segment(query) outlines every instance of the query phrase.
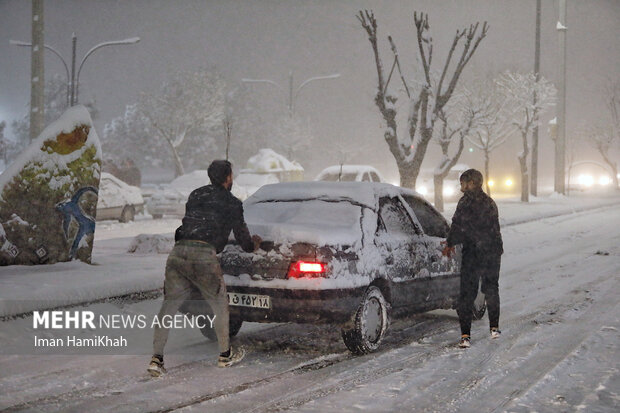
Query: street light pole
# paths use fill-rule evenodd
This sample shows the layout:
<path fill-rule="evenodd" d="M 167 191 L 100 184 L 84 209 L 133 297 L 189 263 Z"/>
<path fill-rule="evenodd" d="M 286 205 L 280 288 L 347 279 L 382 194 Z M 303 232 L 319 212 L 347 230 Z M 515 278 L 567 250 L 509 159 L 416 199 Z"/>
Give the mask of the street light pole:
<path fill-rule="evenodd" d="M 566 114 L 566 33 L 567 29 L 566 24 L 566 0 L 560 0 L 559 5 L 559 19 L 557 23 L 556 28 L 559 34 L 559 54 L 560 58 L 559 75 L 557 122 L 557 137 L 555 143 L 555 170 L 554 191 L 560 194 L 565 194 L 565 136 Z"/>
<path fill-rule="evenodd" d="M 294 113 L 295 104 L 295 100 L 299 94 L 300 90 L 304 87 L 309 83 L 316 80 L 322 80 L 339 78 L 341 74 L 335 74 L 324 76 L 319 76 L 310 78 L 301 83 L 299 87 L 295 91 L 293 85 L 293 73 L 291 70 L 289 73 L 289 85 L 287 99 L 287 105 L 290 117 L 292 118 Z M 281 92 L 285 93 L 284 89 L 274 81 L 266 79 L 253 79 L 243 78 L 241 82 L 250 83 L 266 83 L 271 84 L 277 87 Z"/>
<path fill-rule="evenodd" d="M 72 45 L 71 68 L 70 73 L 66 61 L 58 51 L 49 45 L 44 45 L 44 48 L 50 51 L 60 58 L 65 68 L 67 79 L 67 105 L 72 106 L 78 103 L 78 94 L 79 78 L 80 72 L 87 58 L 96 50 L 102 47 L 115 45 L 134 44 L 140 41 L 140 37 L 134 37 L 118 41 L 114 41 L 101 43 L 90 49 L 82 59 L 77 72 L 77 76 L 75 71 L 76 61 L 76 50 L 77 38 L 74 32 L 72 35 Z M 16 46 L 33 47 L 32 43 L 10 40 L 9 43 Z"/>
<path fill-rule="evenodd" d="M 77 37 L 74 31 L 72 34 L 72 50 L 71 69 L 70 92 L 71 90 L 70 99 L 70 107 L 74 106 L 75 98 L 75 69 L 76 53 L 76 49 Z"/>
<path fill-rule="evenodd" d="M 80 73 L 85 62 L 90 55 L 97 50 L 103 47 L 109 46 L 118 45 L 134 44 L 140 41 L 139 36 L 130 38 L 118 41 L 112 41 L 100 43 L 89 50 L 82 59 L 79 66 L 75 80 L 75 95 L 74 104 L 78 104 L 79 88 L 79 79 Z M 74 50 L 73 59 L 75 63 L 75 39 L 74 41 Z"/>

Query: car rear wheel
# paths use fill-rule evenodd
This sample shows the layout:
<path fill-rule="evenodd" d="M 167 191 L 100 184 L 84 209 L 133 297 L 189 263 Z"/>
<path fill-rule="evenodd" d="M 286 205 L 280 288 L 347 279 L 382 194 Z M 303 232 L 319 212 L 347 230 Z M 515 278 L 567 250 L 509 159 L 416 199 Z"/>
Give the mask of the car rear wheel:
<path fill-rule="evenodd" d="M 342 337 L 345 344 L 350 351 L 355 354 L 366 354 L 377 350 L 387 330 L 389 324 L 388 305 L 383 295 L 378 287 L 374 286 L 370 286 L 366 291 L 359 307 L 353 317 L 353 328 L 342 328 Z"/>
<path fill-rule="evenodd" d="M 473 305 L 473 318 L 474 320 L 478 320 L 482 319 L 486 311 L 486 305 L 485 294 L 481 291 L 479 290 Z"/>
<path fill-rule="evenodd" d="M 135 211 L 133 207 L 128 205 L 123 208 L 119 221 L 123 223 L 126 223 L 134 220 Z"/>

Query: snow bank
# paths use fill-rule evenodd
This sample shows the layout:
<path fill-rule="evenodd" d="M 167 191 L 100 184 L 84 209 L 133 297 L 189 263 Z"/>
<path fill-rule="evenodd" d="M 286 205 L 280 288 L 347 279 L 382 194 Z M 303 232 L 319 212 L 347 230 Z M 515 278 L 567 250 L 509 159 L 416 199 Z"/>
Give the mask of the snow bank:
<path fill-rule="evenodd" d="M 165 254 L 170 253 L 174 245 L 174 234 L 138 234 L 132 241 L 127 251 L 128 253 L 149 254 Z"/>

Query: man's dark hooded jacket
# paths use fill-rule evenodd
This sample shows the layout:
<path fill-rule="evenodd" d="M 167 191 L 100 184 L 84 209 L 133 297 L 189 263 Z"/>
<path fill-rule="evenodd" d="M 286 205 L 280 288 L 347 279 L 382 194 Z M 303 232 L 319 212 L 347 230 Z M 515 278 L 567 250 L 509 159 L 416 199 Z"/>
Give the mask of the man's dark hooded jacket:
<path fill-rule="evenodd" d="M 186 240 L 197 240 L 206 242 L 212 245 L 218 253 L 224 249 L 231 231 L 232 230 L 237 241 L 246 252 L 254 251 L 254 246 L 244 219 L 242 202 L 238 199 L 228 190 L 221 186 L 207 185 L 194 190 L 190 195 L 186 204 L 186 211 L 181 226 L 175 231 L 175 241 Z"/>
<path fill-rule="evenodd" d="M 493 200 L 480 189 L 467 190 L 459 201 L 452 222 L 447 240 L 448 247 L 463 243 L 463 255 L 480 260 L 485 260 L 500 256 L 503 252 L 503 244 L 500 230 L 497 206 Z"/>

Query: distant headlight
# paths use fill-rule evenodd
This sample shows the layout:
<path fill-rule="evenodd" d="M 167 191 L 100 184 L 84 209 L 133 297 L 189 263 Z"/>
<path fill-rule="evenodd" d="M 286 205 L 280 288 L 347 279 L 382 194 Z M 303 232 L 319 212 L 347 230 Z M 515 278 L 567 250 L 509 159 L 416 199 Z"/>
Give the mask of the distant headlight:
<path fill-rule="evenodd" d="M 443 195 L 446 197 L 449 197 L 455 194 L 454 188 L 450 187 L 444 187 L 443 191 Z"/>
<path fill-rule="evenodd" d="M 578 176 L 578 184 L 586 187 L 591 187 L 594 183 L 594 179 L 591 175 L 587 175 L 583 174 Z"/>
<path fill-rule="evenodd" d="M 608 185 L 611 183 L 611 179 L 607 176 L 601 176 L 599 179 L 599 185 L 604 186 Z"/>
<path fill-rule="evenodd" d="M 421 186 L 417 188 L 417 192 L 421 194 L 422 195 L 426 196 L 428 193 L 428 191 L 426 187 L 425 186 Z"/>
<path fill-rule="evenodd" d="M 491 187 L 495 186 L 494 185 L 494 181 L 493 180 L 489 180 L 488 182 L 488 186 Z"/>
<path fill-rule="evenodd" d="M 506 179 L 505 184 L 507 187 L 511 187 L 513 185 L 513 181 L 510 179 Z"/>

